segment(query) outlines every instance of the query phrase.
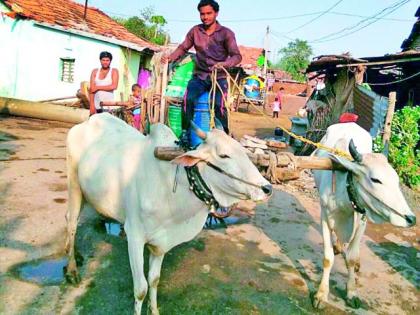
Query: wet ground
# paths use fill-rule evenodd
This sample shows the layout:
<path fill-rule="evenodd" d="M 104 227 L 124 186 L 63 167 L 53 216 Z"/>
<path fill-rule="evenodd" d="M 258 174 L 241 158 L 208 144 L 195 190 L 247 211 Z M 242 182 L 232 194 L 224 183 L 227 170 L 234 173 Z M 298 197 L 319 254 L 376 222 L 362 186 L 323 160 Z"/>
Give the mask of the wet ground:
<path fill-rule="evenodd" d="M 330 303 L 325 310 L 316 313 L 312 308 L 309 296 L 318 286 L 322 268 L 322 239 L 319 226 L 319 208 L 312 178 L 307 172 L 300 180 L 277 186 L 274 195 L 267 204 L 255 205 L 247 202 L 241 205 L 242 213 L 246 213 L 237 224 L 201 232 L 195 239 L 172 250 L 165 258 L 161 276 L 158 299 L 161 314 L 362 314 L 419 314 L 420 256 L 420 228 L 398 229 L 388 225 L 370 225 L 362 243 L 361 256 L 361 272 L 359 276 L 358 287 L 363 304 L 360 310 L 349 309 L 344 302 L 346 270 L 342 257 L 337 256 L 331 277 Z M 66 260 L 62 257 L 65 239 L 65 216 L 67 199 L 64 138 L 70 125 L 22 118 L 0 118 L 0 217 L 0 314 L 133 314 L 132 283 L 125 236 L 119 224 L 104 220 L 88 207 L 82 212 L 77 237 L 78 261 L 81 267 L 82 283 L 77 287 L 66 284 L 61 273 Z M 239 132 L 250 134 L 270 131 L 263 121 L 238 112 L 232 118 Z M 407 190 L 412 207 L 419 209 L 419 196 Z"/>

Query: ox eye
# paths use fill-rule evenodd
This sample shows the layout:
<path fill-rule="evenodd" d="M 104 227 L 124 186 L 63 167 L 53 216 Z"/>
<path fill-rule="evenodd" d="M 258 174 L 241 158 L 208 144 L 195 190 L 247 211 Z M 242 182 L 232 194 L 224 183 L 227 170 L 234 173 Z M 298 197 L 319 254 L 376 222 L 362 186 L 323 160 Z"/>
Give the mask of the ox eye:
<path fill-rule="evenodd" d="M 223 159 L 229 158 L 231 157 L 225 154 L 222 154 L 218 156 Z"/>
<path fill-rule="evenodd" d="M 382 184 L 382 183 L 379 179 L 375 178 L 371 178 L 371 181 L 375 183 Z"/>

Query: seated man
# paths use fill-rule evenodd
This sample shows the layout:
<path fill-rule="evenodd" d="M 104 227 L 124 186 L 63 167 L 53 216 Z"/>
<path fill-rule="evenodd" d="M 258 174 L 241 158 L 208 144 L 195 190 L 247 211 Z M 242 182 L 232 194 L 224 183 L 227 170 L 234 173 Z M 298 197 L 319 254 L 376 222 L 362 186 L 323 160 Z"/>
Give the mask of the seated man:
<path fill-rule="evenodd" d="M 219 24 L 216 19 L 219 11 L 219 6 L 215 0 L 201 0 L 198 5 L 198 9 L 202 23 L 193 27 L 187 34 L 185 39 L 171 55 L 162 57 L 162 63 L 175 61 L 187 53 L 190 48 L 194 47 L 196 51 L 196 64 L 193 77 L 188 84 L 186 94 L 186 103 L 183 121 L 183 129 L 188 130 L 190 122 L 193 118 L 194 111 L 194 107 L 200 95 L 211 89 L 212 83 L 210 76 L 213 70 L 222 67 L 231 67 L 240 63 L 242 59 L 234 34 L 231 30 Z M 222 95 L 218 87 L 215 102 L 215 117 L 220 120 L 226 133 L 229 133 L 229 129 L 226 111 L 224 107 Z M 222 90 L 225 97 L 226 97 L 228 85 L 227 86 L 226 73 L 222 70 L 217 71 L 217 81 Z"/>

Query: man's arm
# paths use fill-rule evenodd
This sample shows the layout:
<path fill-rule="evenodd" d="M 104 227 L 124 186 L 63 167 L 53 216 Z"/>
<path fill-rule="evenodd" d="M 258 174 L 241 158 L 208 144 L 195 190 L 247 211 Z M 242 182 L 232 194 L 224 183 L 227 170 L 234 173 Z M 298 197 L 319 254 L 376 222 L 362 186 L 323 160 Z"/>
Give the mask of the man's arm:
<path fill-rule="evenodd" d="M 178 60 L 181 56 L 185 55 L 193 45 L 194 43 L 194 35 L 193 37 L 194 28 L 192 28 L 187 34 L 185 39 L 176 49 L 176 50 L 169 55 L 166 60 L 161 60 L 164 62 L 170 62 Z"/>
<path fill-rule="evenodd" d="M 226 41 L 226 45 L 229 57 L 223 64 L 224 67 L 232 67 L 237 65 L 242 61 L 242 57 L 239 49 L 237 45 L 235 36 L 233 32 L 229 31 L 227 34 Z"/>

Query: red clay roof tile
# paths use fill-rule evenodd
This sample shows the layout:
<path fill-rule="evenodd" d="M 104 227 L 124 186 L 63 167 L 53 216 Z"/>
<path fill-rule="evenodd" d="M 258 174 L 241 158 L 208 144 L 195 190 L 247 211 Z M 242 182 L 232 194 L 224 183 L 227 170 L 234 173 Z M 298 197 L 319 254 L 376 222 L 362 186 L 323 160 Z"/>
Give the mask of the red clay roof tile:
<path fill-rule="evenodd" d="M 256 69 L 257 67 L 256 62 L 258 58 L 262 53 L 263 49 L 261 48 L 243 46 L 239 46 L 239 50 L 240 50 L 242 56 L 242 60 L 240 64 L 240 66 L 244 68 L 245 69 Z"/>
<path fill-rule="evenodd" d="M 57 25 L 67 29 L 78 30 L 94 34 L 116 39 L 134 44 L 154 50 L 159 50 L 159 46 L 142 39 L 131 33 L 103 12 L 96 8 L 92 7 L 88 7 L 87 11 L 86 20 L 84 20 L 84 5 L 68 0 L 4 0 L 5 4 L 13 11 L 24 17 L 37 21 L 53 25 Z"/>

